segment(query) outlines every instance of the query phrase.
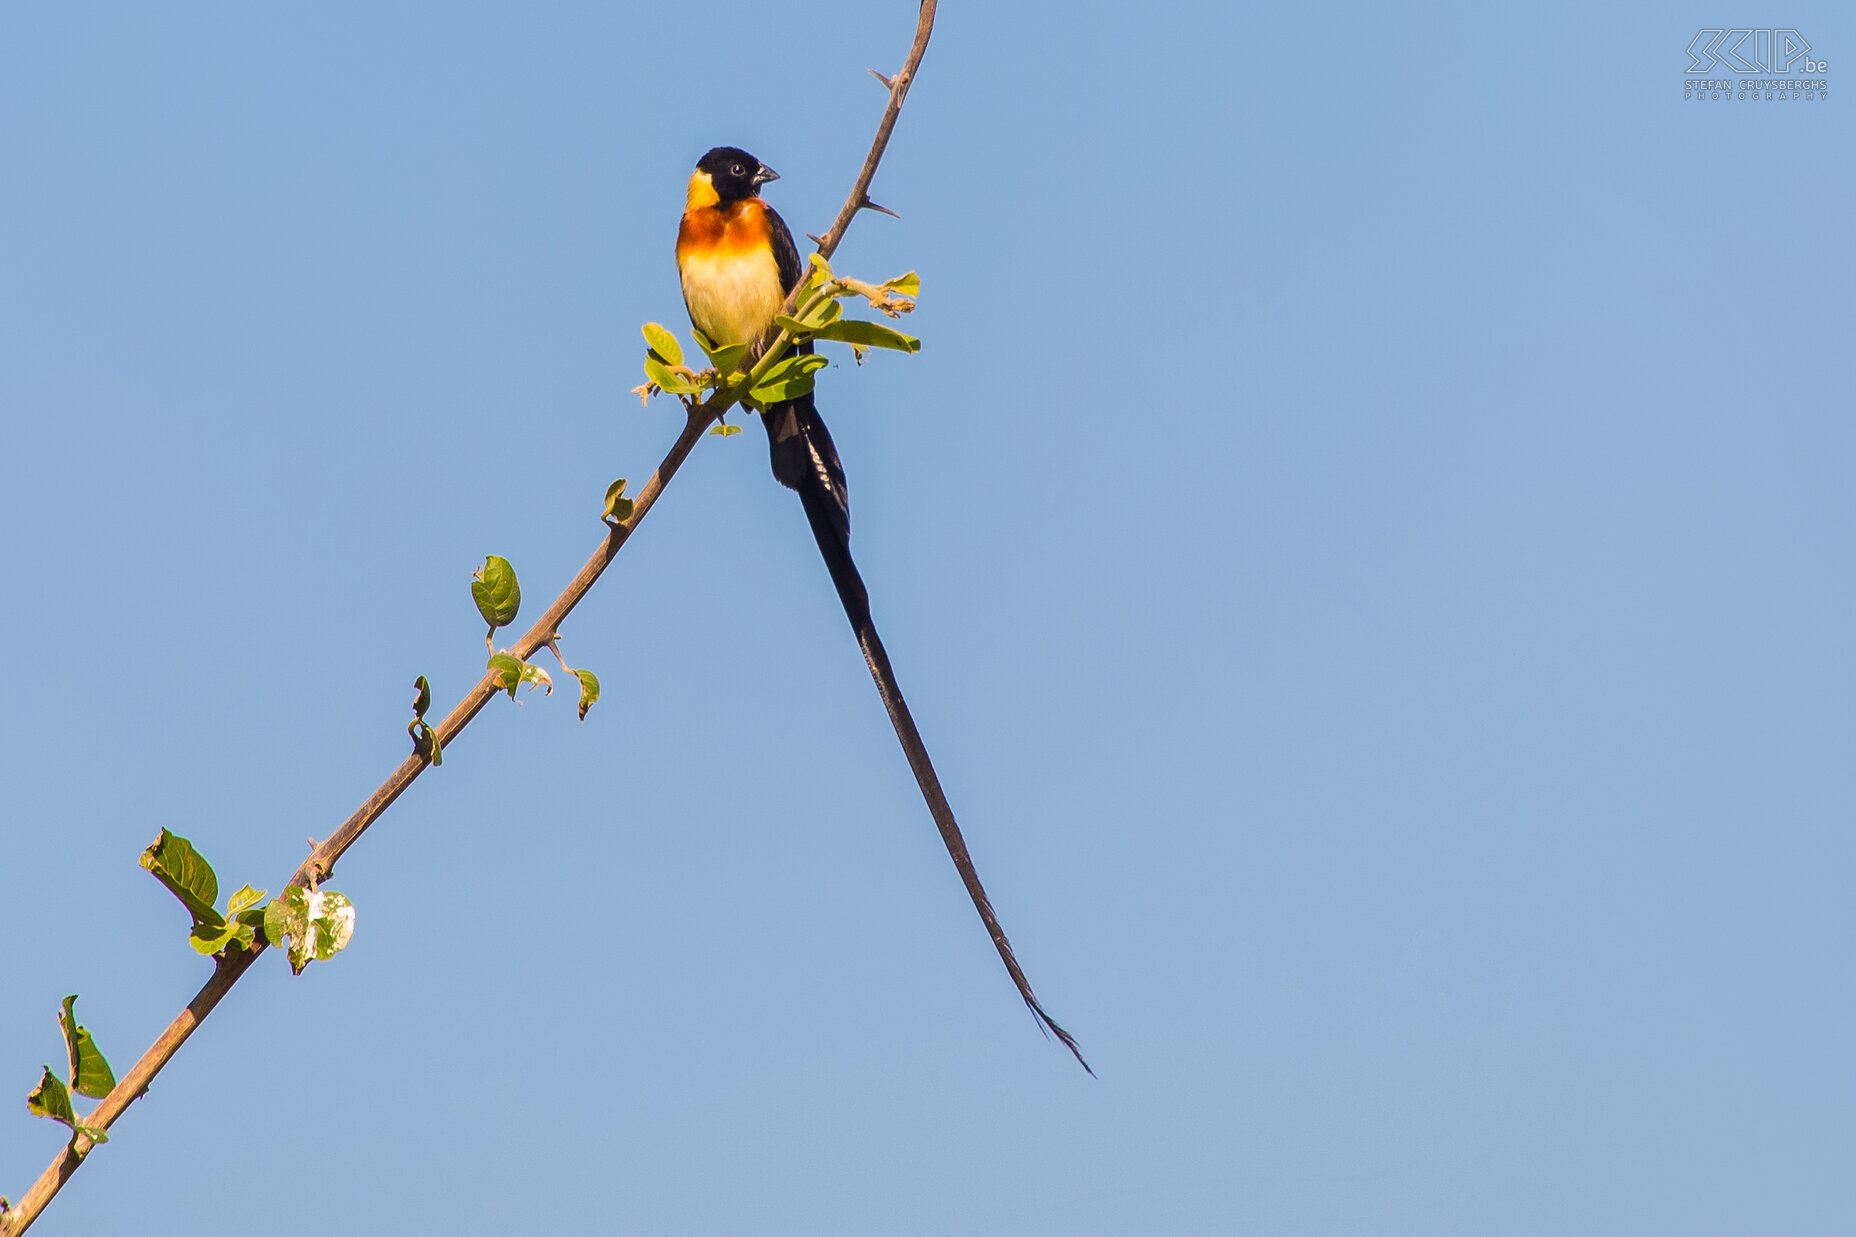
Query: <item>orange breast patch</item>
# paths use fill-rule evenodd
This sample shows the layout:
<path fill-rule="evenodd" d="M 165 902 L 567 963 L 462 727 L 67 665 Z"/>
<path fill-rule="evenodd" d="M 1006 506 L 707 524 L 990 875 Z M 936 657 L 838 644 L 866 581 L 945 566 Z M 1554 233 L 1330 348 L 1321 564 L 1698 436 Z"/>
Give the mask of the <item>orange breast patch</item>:
<path fill-rule="evenodd" d="M 744 199 L 724 206 L 718 205 L 701 207 L 684 212 L 679 230 L 678 255 L 680 260 L 686 256 L 723 257 L 751 253 L 771 246 L 771 231 L 766 218 L 764 204 L 758 199 Z"/>
<path fill-rule="evenodd" d="M 755 198 L 729 204 L 699 207 L 685 211 L 679 230 L 677 254 L 683 292 L 692 322 L 715 343 L 755 343 L 764 335 L 784 298 L 764 205 Z"/>

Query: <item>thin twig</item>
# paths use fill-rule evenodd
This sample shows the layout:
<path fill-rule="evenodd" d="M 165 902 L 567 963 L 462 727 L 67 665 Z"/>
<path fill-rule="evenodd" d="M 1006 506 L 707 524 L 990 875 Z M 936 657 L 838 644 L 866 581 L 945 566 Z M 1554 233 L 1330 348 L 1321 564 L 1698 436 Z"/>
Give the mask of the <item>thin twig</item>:
<path fill-rule="evenodd" d="M 819 252 L 828 259 L 832 256 L 857 212 L 869 203 L 868 190 L 887 146 L 897 118 L 931 36 L 937 0 L 923 0 L 919 14 L 917 31 L 903 68 L 885 83 L 889 88 L 889 101 L 867 159 L 843 208 L 819 245 Z"/>
<path fill-rule="evenodd" d="M 634 500 L 632 514 L 612 527 L 604 541 L 564 591 L 510 650 L 525 661 L 557 638 L 562 623 L 597 582 L 707 430 L 752 387 L 753 377 L 717 390 L 706 401 L 689 408 L 686 427 Z M 193 999 L 85 1120 L 85 1124 L 106 1130 L 136 1100 L 265 948 L 258 944 L 250 949 L 230 948 L 216 960 L 213 975 Z M 292 888 L 328 880 L 336 862 L 431 764 L 427 756 L 410 755 L 332 835 L 317 846 L 287 883 Z M 868 155 L 845 206 L 820 244 L 820 253 L 831 256 L 860 207 L 868 205 L 867 193 L 932 30 L 936 0 L 923 0 L 913 43 L 904 67 L 890 82 L 890 99 Z M 19 1201 L 0 1218 L 0 1237 L 20 1237 L 34 1222 L 94 1148 L 90 1138 L 78 1134 Z M 448 745 L 500 690 L 498 674 L 488 672 L 435 728 L 439 749 Z M 771 349 L 757 372 L 777 358 Z"/>

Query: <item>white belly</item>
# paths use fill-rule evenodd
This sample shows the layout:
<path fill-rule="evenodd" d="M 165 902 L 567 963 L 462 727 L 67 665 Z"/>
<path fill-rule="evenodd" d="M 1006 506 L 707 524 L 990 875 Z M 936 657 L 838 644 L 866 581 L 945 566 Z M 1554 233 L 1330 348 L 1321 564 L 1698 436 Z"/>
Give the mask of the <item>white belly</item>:
<path fill-rule="evenodd" d="M 682 287 L 691 321 L 715 344 L 758 343 L 783 301 L 777 267 L 770 252 L 691 257 L 680 264 Z"/>

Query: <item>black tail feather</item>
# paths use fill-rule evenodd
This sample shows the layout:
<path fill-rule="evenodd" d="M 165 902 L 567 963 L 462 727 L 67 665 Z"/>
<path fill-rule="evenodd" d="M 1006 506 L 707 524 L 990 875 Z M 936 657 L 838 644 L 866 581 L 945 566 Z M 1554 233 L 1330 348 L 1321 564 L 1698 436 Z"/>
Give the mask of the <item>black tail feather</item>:
<path fill-rule="evenodd" d="M 850 553 L 848 491 L 837 453 L 810 395 L 766 409 L 774 474 L 782 483 L 798 492 L 809 524 L 911 768 L 951 858 L 1020 996 L 1048 1033 L 1054 1035 L 1093 1077 L 1074 1038 L 1045 1011 L 1029 984 L 984 889 L 871 618 L 867 591 Z"/>
<path fill-rule="evenodd" d="M 816 486 L 828 500 L 834 526 L 848 542 L 850 526 L 848 486 L 833 440 L 816 410 L 814 396 L 810 392 L 800 398 L 767 407 L 762 413 L 769 437 L 772 470 L 777 480 L 789 488 L 804 493 L 809 486 Z M 811 353 L 811 342 L 800 345 L 796 351 Z"/>

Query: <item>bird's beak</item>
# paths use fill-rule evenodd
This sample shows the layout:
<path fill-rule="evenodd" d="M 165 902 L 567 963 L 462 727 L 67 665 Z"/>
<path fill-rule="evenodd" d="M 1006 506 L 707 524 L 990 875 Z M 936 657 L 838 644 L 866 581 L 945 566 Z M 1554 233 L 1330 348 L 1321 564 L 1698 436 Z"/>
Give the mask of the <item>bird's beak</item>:
<path fill-rule="evenodd" d="M 752 178 L 752 184 L 758 186 L 781 178 L 779 174 L 762 163 Z"/>

